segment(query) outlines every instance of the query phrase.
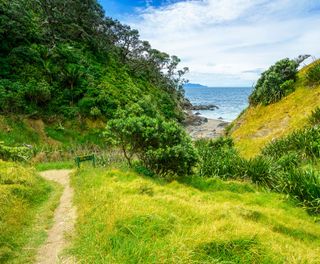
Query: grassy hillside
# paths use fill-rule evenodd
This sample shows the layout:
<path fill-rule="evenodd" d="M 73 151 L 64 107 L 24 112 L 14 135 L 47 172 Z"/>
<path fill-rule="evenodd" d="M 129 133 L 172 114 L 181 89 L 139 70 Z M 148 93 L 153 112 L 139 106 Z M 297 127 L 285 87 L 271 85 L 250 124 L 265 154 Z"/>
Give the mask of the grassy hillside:
<path fill-rule="evenodd" d="M 71 251 L 81 263 L 318 263 L 320 255 L 320 225 L 302 209 L 296 207 L 282 195 L 266 192 L 248 183 L 232 181 L 225 182 L 215 178 L 208 179 L 192 177 L 180 183 L 176 181 L 169 183 L 144 177 L 126 169 L 93 169 L 80 170 L 73 177 L 73 185 L 75 189 L 75 203 L 78 208 L 78 218 L 76 226 L 76 237 Z"/>
<path fill-rule="evenodd" d="M 55 208 L 58 202 L 60 195 L 60 187 L 52 183 L 46 181 L 36 174 L 35 170 L 12 163 L 7 163 L 0 160 L 0 253 L 0 263 L 32 263 L 38 246 L 43 243 L 46 237 L 46 233 Z"/>
<path fill-rule="evenodd" d="M 238 119 L 234 121 L 231 135 L 235 142 L 237 148 L 244 157 L 252 157 L 258 154 L 263 147 L 268 143 L 273 140 L 289 134 L 296 130 L 305 126 L 308 118 L 313 110 L 318 106 L 320 106 L 320 86 L 310 87 L 305 84 L 305 74 L 310 65 L 301 70 L 298 74 L 298 79 L 295 85 L 296 90 L 295 91 L 278 102 L 264 106 L 265 105 L 252 106 L 247 109 Z"/>
<path fill-rule="evenodd" d="M 13 146 L 14 145 L 28 144 L 40 147 L 53 147 L 74 146 L 84 144 L 91 144 L 102 145 L 101 132 L 105 127 L 105 123 L 100 120 L 92 120 L 88 119 L 69 121 L 62 122 L 60 119 L 43 121 L 42 119 L 33 119 L 22 116 L 16 116 L 12 115 L 6 116 L 0 115 L 0 141 L 3 141 L 7 145 Z"/>

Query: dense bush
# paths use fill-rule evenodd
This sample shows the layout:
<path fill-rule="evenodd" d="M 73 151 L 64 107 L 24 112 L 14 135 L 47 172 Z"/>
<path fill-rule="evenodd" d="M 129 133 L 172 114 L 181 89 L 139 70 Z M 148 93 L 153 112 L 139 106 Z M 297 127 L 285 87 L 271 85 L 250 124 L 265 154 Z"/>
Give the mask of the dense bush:
<path fill-rule="evenodd" d="M 190 173 L 197 160 L 197 155 L 189 137 L 183 128 L 175 122 L 171 121 L 166 121 L 160 118 L 153 118 L 145 115 L 137 116 L 129 115 L 127 116 L 109 121 L 107 127 L 105 134 L 109 142 L 116 146 L 120 147 L 130 166 L 132 166 L 132 160 L 136 157 L 142 162 L 144 166 L 160 176 L 165 176 L 169 174 L 185 175 Z"/>
<path fill-rule="evenodd" d="M 302 59 L 291 60 L 287 58 L 281 60 L 277 62 L 266 71 L 261 74 L 261 76 L 257 82 L 252 93 L 249 98 L 250 104 L 253 105 L 262 104 L 267 105 L 279 101 L 281 98 L 294 91 L 294 82 L 296 79 L 297 70 L 299 65 L 302 61 Z"/>
<path fill-rule="evenodd" d="M 67 119 L 83 116 L 92 118 L 107 119 L 112 119 L 117 109 L 135 101 L 142 96 L 149 96 L 153 105 L 157 106 L 157 112 L 166 118 L 181 120 L 183 114 L 179 106 L 183 93 L 182 87 L 183 81 L 182 77 L 188 68 L 178 69 L 179 59 L 152 48 L 148 42 L 140 39 L 139 32 L 110 18 L 105 17 L 104 11 L 97 0 L 82 1 L 76 0 L 29 1 L 25 0 L 2 0 L 0 6 L 0 113 L 9 113 L 35 115 L 39 116 L 58 115 Z"/>

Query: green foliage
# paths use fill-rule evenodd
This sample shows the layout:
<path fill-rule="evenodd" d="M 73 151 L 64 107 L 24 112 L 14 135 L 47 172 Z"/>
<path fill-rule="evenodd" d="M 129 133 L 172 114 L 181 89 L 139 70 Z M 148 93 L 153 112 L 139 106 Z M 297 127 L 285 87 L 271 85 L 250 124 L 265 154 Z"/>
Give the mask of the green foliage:
<path fill-rule="evenodd" d="M 303 206 L 307 208 L 307 210 L 313 213 L 320 213 L 320 175 L 317 171 L 310 170 L 293 169 L 287 172 L 286 172 L 284 177 L 279 179 L 277 183 L 277 189 L 292 196 L 298 200 Z"/>
<path fill-rule="evenodd" d="M 200 176 L 207 177 L 218 176 L 222 178 L 236 178 L 239 174 L 238 168 L 238 164 L 241 163 L 241 159 L 236 151 L 233 147 L 233 143 L 231 138 L 224 138 L 222 137 L 215 140 L 209 140 L 211 141 L 203 140 L 197 141 L 196 144 L 200 158 L 199 165 L 199 172 Z"/>
<path fill-rule="evenodd" d="M 320 129 L 318 125 L 313 127 L 308 127 L 302 130 L 294 132 L 288 136 L 272 142 L 265 147 L 262 152 L 265 158 L 272 159 L 276 166 L 273 173 L 272 180 L 273 184 L 272 189 L 289 194 L 298 200 L 303 206 L 307 207 L 310 211 L 318 213 L 320 212 L 320 206 L 319 202 L 320 196 L 320 175 L 314 171 L 301 168 L 305 163 L 314 163 L 318 161 L 320 157 Z"/>
<path fill-rule="evenodd" d="M 320 84 L 320 62 L 318 61 L 311 65 L 310 67 L 307 71 L 306 74 L 306 78 L 307 84 L 311 86 L 315 86 Z"/>
<path fill-rule="evenodd" d="M 109 142 L 116 146 L 120 147 L 130 166 L 135 155 L 141 160 L 145 167 L 157 174 L 161 176 L 165 176 L 169 174 L 185 175 L 191 173 L 191 170 L 197 159 L 197 156 L 190 139 L 182 127 L 175 122 L 171 121 L 166 121 L 160 118 L 152 118 L 145 115 L 136 116 L 132 113 L 120 118 L 109 121 L 106 130 L 105 134 Z M 138 107 L 135 111 L 139 111 Z"/>
<path fill-rule="evenodd" d="M 309 123 L 312 125 L 320 125 L 320 107 L 318 107 L 313 111 L 312 112 L 312 113 L 310 117 L 309 118 Z"/>
<path fill-rule="evenodd" d="M 26 147 L 10 147 L 3 144 L 4 143 L 0 141 L 0 159 L 4 160 L 5 161 L 29 161 L 32 156 L 32 151 L 30 148 Z"/>
<path fill-rule="evenodd" d="M 315 126 L 313 127 L 309 127 L 299 131 L 294 132 L 288 136 L 284 137 L 272 142 L 265 147 L 262 151 L 263 155 L 278 159 L 287 154 L 293 152 L 297 154 L 301 160 L 312 159 L 316 159 L 320 157 L 320 126 Z"/>
<path fill-rule="evenodd" d="M 203 177 L 212 177 L 217 176 L 224 179 L 250 179 L 252 182 L 260 184 L 264 186 L 271 187 L 273 178 L 273 168 L 270 161 L 261 157 L 257 157 L 250 160 L 247 160 L 239 156 L 238 152 L 235 149 L 231 138 L 224 138 L 222 137 L 215 140 L 208 141 L 204 140 L 198 141 L 196 145 L 197 147 L 200 158 L 199 167 L 199 174 Z"/>
<path fill-rule="evenodd" d="M 241 158 L 233 147 L 232 140 L 223 138 L 213 141 L 200 141 L 196 144 L 200 158 L 199 167 L 199 174 L 203 177 L 212 177 L 217 176 L 224 179 L 230 178 L 233 179 L 248 179 L 253 182 L 269 189 L 287 194 L 299 201 L 300 204 L 305 207 L 311 212 L 316 213 L 320 213 L 320 175 L 314 171 L 310 170 L 304 170 L 303 164 L 317 162 L 320 156 L 320 131 L 318 125 L 313 127 L 308 127 L 303 130 L 295 132 L 288 136 L 272 142 L 264 148 L 261 155 L 249 160 Z"/>
<path fill-rule="evenodd" d="M 294 82 L 296 79 L 297 69 L 302 60 L 291 60 L 287 58 L 281 60 L 277 62 L 266 71 L 261 74 L 261 76 L 257 82 L 252 93 L 249 98 L 250 104 L 253 105 L 262 104 L 267 105 L 278 101 L 285 96 L 290 93 L 294 91 Z"/>
<path fill-rule="evenodd" d="M 182 114 L 179 104 L 183 95 L 182 85 L 183 81 L 182 76 L 188 69 L 178 69 L 179 58 L 167 54 L 152 48 L 148 42 L 140 40 L 139 32 L 110 18 L 106 18 L 103 10 L 97 0 L 82 1 L 78 0 L 29 1 L 23 0 L 3 0 L 0 4 L 0 61 L 1 65 L 0 74 L 0 112 L 5 113 L 24 114 L 40 116 L 59 115 L 67 119 L 83 116 L 95 119 L 112 119 L 117 109 L 137 101 L 141 96 L 150 98 L 151 103 L 157 107 L 157 113 L 169 119 L 182 120 Z"/>
<path fill-rule="evenodd" d="M 275 181 L 276 181 L 278 176 L 277 169 L 274 165 L 271 160 L 260 156 L 259 156 L 244 162 L 245 172 L 245 176 L 243 177 L 250 179 L 252 182 L 271 189 L 274 189 L 275 185 Z"/>

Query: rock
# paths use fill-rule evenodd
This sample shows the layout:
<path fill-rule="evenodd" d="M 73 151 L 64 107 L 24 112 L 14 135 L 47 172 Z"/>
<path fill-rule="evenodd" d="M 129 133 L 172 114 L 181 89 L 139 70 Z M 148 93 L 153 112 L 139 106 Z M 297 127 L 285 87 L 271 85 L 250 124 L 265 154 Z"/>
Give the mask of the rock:
<path fill-rule="evenodd" d="M 223 118 L 221 117 L 217 118 L 220 120 L 223 120 Z"/>
<path fill-rule="evenodd" d="M 196 112 L 195 115 L 197 115 L 197 116 L 202 114 L 200 112 Z"/>
<path fill-rule="evenodd" d="M 191 108 L 188 109 L 193 110 L 212 110 L 212 111 L 216 109 L 219 109 L 219 107 L 213 104 L 208 104 L 210 105 L 192 105 Z"/>
<path fill-rule="evenodd" d="M 184 121 L 184 125 L 189 126 L 200 126 L 204 123 L 208 122 L 208 119 L 204 117 L 198 116 L 200 115 L 194 115 L 191 111 L 187 111 L 189 112 L 187 113 Z"/>
<path fill-rule="evenodd" d="M 182 105 L 183 109 L 190 110 L 192 110 L 193 105 L 192 104 L 189 100 L 190 99 L 184 98 L 183 103 L 182 101 Z"/>
<path fill-rule="evenodd" d="M 219 124 L 218 123 L 218 127 L 222 127 L 223 128 L 229 125 L 229 123 L 227 122 L 223 122 Z"/>

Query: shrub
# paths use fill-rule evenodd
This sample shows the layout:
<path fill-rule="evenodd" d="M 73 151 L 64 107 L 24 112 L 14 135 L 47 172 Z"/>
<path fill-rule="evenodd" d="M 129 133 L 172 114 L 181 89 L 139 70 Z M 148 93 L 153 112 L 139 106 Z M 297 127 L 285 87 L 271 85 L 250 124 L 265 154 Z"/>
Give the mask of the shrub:
<path fill-rule="evenodd" d="M 314 171 L 310 170 L 304 171 L 300 169 L 296 169 L 287 172 L 284 177 L 280 178 L 278 182 L 278 187 L 276 188 L 280 191 L 288 194 L 300 201 L 302 205 L 308 208 L 308 210 L 314 213 L 320 213 L 320 175 Z"/>
<path fill-rule="evenodd" d="M 105 134 L 109 142 L 121 148 L 122 151 L 130 166 L 132 166 L 132 160 L 136 155 L 146 168 L 161 176 L 165 176 L 169 174 L 185 175 L 191 173 L 191 170 L 197 160 L 197 156 L 195 150 L 192 145 L 191 140 L 182 127 L 175 122 L 171 121 L 166 121 L 160 118 L 152 118 L 145 115 L 140 116 L 129 116 L 112 120 L 108 122 Z"/>
<path fill-rule="evenodd" d="M 307 70 L 306 75 L 306 80 L 308 84 L 312 86 L 320 84 L 320 61 L 318 61 L 315 63 Z"/>
<path fill-rule="evenodd" d="M 277 62 L 273 65 L 266 71 L 262 73 L 252 93 L 249 98 L 249 101 L 251 105 L 263 104 L 266 105 L 279 101 L 283 97 L 290 93 L 290 92 L 294 91 L 294 82 L 296 79 L 297 70 L 299 65 L 302 61 L 297 59 L 293 61 L 287 58 L 281 60 Z"/>
<path fill-rule="evenodd" d="M 200 158 L 199 167 L 199 172 L 200 176 L 207 177 L 217 176 L 224 179 L 231 178 L 244 179 L 248 179 L 253 182 L 274 191 L 287 194 L 296 199 L 310 211 L 320 213 L 320 175 L 313 171 L 307 171 L 297 168 L 303 160 L 308 160 L 320 157 L 320 137 L 319 128 L 315 127 L 299 131 L 285 138 L 280 139 L 269 144 L 262 152 L 263 154 L 250 160 L 246 160 L 240 157 L 234 148 L 232 140 L 228 138 L 220 138 L 216 140 L 200 140 L 196 144 Z"/>
<path fill-rule="evenodd" d="M 26 106 L 24 98 L 24 92 L 23 94 L 24 87 L 21 83 L 17 82 L 13 82 L 9 80 L 5 79 L 0 80 L 0 111 L 3 112 L 7 113 L 12 112 L 20 112 L 26 108 Z"/>
<path fill-rule="evenodd" d="M 320 127 L 314 126 L 316 127 L 311 127 L 298 131 L 294 132 L 288 136 L 274 141 L 267 145 L 262 151 L 263 155 L 272 157 L 278 159 L 286 154 L 291 152 L 295 152 L 299 155 L 300 159 L 314 159 L 320 157 Z"/>
<path fill-rule="evenodd" d="M 90 111 L 90 115 L 95 118 L 101 117 L 102 113 L 101 115 L 101 112 L 99 108 L 95 106 L 96 107 L 92 107 Z"/>
<path fill-rule="evenodd" d="M 260 156 L 258 156 L 246 162 L 245 167 L 244 165 L 245 171 L 245 177 L 250 179 L 252 182 L 268 188 L 273 189 L 277 187 L 277 183 L 279 175 L 277 169 L 274 165 L 271 159 Z"/>
<path fill-rule="evenodd" d="M 310 117 L 309 118 L 309 123 L 312 125 L 320 125 L 320 107 L 317 107 L 312 113 Z"/>
<path fill-rule="evenodd" d="M 280 90 L 284 96 L 285 96 L 295 91 L 295 85 L 294 87 L 295 81 L 291 79 L 286 81 L 280 85 Z"/>
<path fill-rule="evenodd" d="M 26 147 L 12 147 L 6 146 L 2 143 L 4 142 L 0 142 L 0 159 L 4 160 L 5 161 L 26 161 L 30 160 L 32 156 L 32 152 L 30 148 Z"/>
<path fill-rule="evenodd" d="M 198 153 L 200 157 L 199 170 L 200 176 L 209 177 L 217 176 L 224 179 L 230 178 L 249 179 L 253 182 L 270 188 L 273 187 L 274 178 L 276 177 L 276 166 L 273 165 L 272 160 L 261 156 L 248 160 L 241 158 L 235 149 L 234 150 L 232 139 L 228 138 L 217 138 L 219 139 L 207 141 L 203 140 L 197 142 Z"/>
<path fill-rule="evenodd" d="M 222 137 L 215 140 L 200 140 L 196 142 L 196 146 L 200 157 L 199 162 L 199 172 L 200 176 L 205 177 L 210 177 L 217 176 L 225 179 L 230 178 L 242 177 L 242 168 L 239 172 L 239 166 L 242 162 L 242 160 L 236 151 L 233 147 L 233 142 L 231 138 L 224 138 Z"/>
<path fill-rule="evenodd" d="M 304 206 L 308 208 L 308 210 L 316 213 L 320 213 L 320 175 L 315 172 L 315 171 L 299 169 L 304 163 L 303 162 L 317 161 L 320 156 L 320 126 L 314 126 L 293 133 L 286 137 L 276 140 L 265 147 L 262 151 L 264 158 L 271 158 L 275 166 L 275 172 L 271 178 L 272 185 L 267 186 L 279 192 L 288 194 L 296 199 Z"/>
<path fill-rule="evenodd" d="M 51 98 L 51 93 L 49 84 L 45 81 L 44 80 L 40 81 L 32 80 L 25 87 L 25 96 L 27 100 L 36 105 L 41 106 L 48 102 Z"/>
<path fill-rule="evenodd" d="M 278 166 L 284 170 L 289 170 L 294 168 L 298 166 L 301 161 L 301 160 L 298 153 L 294 151 L 291 151 L 284 154 L 279 158 L 275 161 Z"/>

